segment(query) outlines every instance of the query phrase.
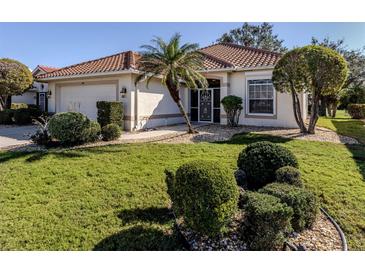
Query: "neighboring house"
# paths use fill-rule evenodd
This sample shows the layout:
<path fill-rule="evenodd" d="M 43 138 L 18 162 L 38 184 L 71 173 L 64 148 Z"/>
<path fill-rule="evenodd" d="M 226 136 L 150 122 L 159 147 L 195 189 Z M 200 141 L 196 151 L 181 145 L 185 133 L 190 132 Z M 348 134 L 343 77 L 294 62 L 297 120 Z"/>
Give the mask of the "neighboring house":
<path fill-rule="evenodd" d="M 34 81 L 32 87 L 21 95 L 16 96 L 12 96 L 12 100 L 11 98 L 12 103 L 22 103 L 29 104 L 38 105 L 41 110 L 44 111 L 48 111 L 48 99 L 47 95 L 48 91 L 48 84 L 46 83 Z M 39 75 L 50 73 L 58 69 L 56 68 L 38 65 L 33 71 L 32 73 L 34 78 L 36 79 Z"/>
<path fill-rule="evenodd" d="M 135 84 L 135 79 L 139 72 L 138 67 L 139 53 L 128 51 L 62 68 L 49 73 L 37 75 L 38 82 L 48 82 L 49 86 L 48 110 L 52 112 L 79 111 L 95 120 L 97 116 L 96 102 L 102 100 L 123 102 L 125 114 L 125 126 L 127 130 L 134 130 L 184 122 L 179 110 L 171 98 L 166 88 L 162 86 L 159 79 L 153 80 L 147 88 L 145 82 Z M 227 95 L 235 95 L 243 98 L 243 110 L 239 123 L 243 125 L 286 127 L 297 127 L 292 110 L 292 101 L 290 95 L 276 92 L 271 82 L 272 73 L 274 66 L 280 58 L 279 54 L 267 51 L 225 43 L 205 47 L 200 50 L 205 55 L 204 68 L 201 72 L 205 75 L 209 83 L 209 88 L 204 90 L 190 90 L 181 87 L 181 95 L 184 106 L 192 121 L 226 124 L 227 120 L 220 100 Z M 304 119 L 306 119 L 307 101 L 306 94 L 300 96 Z"/>

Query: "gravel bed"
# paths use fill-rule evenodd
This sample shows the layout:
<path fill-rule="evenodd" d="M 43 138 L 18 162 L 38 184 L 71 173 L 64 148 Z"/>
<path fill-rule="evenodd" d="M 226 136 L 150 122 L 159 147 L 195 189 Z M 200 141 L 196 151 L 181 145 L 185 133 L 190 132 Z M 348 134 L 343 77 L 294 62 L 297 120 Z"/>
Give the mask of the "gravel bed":
<path fill-rule="evenodd" d="M 304 248 L 305 250 L 314 251 L 342 251 L 342 241 L 340 236 L 337 230 L 330 220 L 321 212 L 318 217 L 312 229 L 306 230 L 300 233 L 293 233 L 288 241 L 295 246 Z"/>
<path fill-rule="evenodd" d="M 277 128 L 246 126 L 240 126 L 233 128 L 223 125 L 212 124 L 199 128 L 199 134 L 184 134 L 170 138 L 165 139 L 157 142 L 164 143 L 186 143 L 209 142 L 229 140 L 235 134 L 247 132 L 277 136 L 286 138 L 306 140 L 348 144 L 359 144 L 356 139 L 349 137 L 340 135 L 331 130 L 322 128 L 316 128 L 316 134 L 301 134 L 298 129 Z"/>
<path fill-rule="evenodd" d="M 321 212 L 312 228 L 313 229 L 306 230 L 300 233 L 292 233 L 287 241 L 299 250 L 316 251 L 342 251 L 342 243 L 340 235 L 330 220 Z M 196 251 L 247 251 L 247 245 L 240 238 L 239 226 L 243 218 L 243 214 L 237 214 L 229 228 L 229 232 L 223 236 L 221 236 L 214 238 L 210 238 L 206 236 L 202 236 L 194 232 L 185 226 L 181 219 L 177 220 L 177 225 L 182 236 L 183 236 L 191 250 Z"/>
<path fill-rule="evenodd" d="M 243 251 L 247 249 L 245 243 L 240 239 L 240 235 L 239 228 L 243 217 L 242 214 L 237 214 L 232 222 L 229 227 L 229 231 L 223 236 L 219 236 L 215 238 L 210 238 L 206 236 L 199 235 L 190 229 L 186 227 L 181 219 L 176 221 L 180 232 L 184 238 L 186 240 L 190 250 L 197 251 Z"/>

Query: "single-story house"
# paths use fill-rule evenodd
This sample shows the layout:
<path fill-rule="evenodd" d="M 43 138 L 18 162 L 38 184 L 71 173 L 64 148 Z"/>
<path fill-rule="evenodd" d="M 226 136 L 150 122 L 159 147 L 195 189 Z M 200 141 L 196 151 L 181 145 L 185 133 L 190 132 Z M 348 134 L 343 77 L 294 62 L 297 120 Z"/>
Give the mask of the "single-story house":
<path fill-rule="evenodd" d="M 48 100 L 47 96 L 48 92 L 48 83 L 34 81 L 31 88 L 22 94 L 23 95 L 12 96 L 11 101 L 13 103 L 22 103 L 36 105 L 43 111 L 48 111 Z M 46 66 L 38 65 L 32 72 L 33 77 L 36 78 L 40 75 L 53 72 L 58 69 L 56 68 Z"/>
<path fill-rule="evenodd" d="M 159 79 L 154 79 L 147 88 L 144 81 L 135 85 L 135 80 L 139 72 L 138 67 L 139 53 L 128 51 L 69 66 L 51 72 L 38 75 L 36 81 L 48 83 L 48 111 L 53 112 L 78 111 L 85 114 L 94 121 L 97 117 L 96 101 L 123 101 L 125 125 L 126 130 L 135 130 L 184 122 L 179 110 L 171 98 L 166 87 L 162 86 Z M 238 124 L 247 125 L 285 127 L 297 127 L 292 110 L 292 100 L 290 95 L 276 92 L 271 82 L 272 72 L 274 67 L 281 55 L 273 52 L 227 43 L 219 43 L 200 49 L 205 58 L 204 67 L 201 72 L 209 81 L 209 89 L 190 90 L 181 87 L 181 95 L 184 106 L 192 121 L 207 123 L 227 123 L 226 115 L 220 102 L 222 98 L 228 95 L 235 95 L 243 98 L 243 110 Z M 300 97 L 304 120 L 307 115 L 307 97 L 304 93 Z"/>

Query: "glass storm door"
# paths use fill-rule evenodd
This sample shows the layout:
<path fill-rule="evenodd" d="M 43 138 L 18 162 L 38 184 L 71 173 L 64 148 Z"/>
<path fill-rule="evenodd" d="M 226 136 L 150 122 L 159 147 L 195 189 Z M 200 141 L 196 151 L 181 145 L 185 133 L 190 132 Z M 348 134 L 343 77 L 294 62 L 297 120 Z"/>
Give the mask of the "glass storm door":
<path fill-rule="evenodd" d="M 46 111 L 46 94 L 42 92 L 43 93 L 39 93 L 39 106 L 41 110 L 42 111 Z"/>
<path fill-rule="evenodd" d="M 203 122 L 212 122 L 212 90 L 210 89 L 206 89 L 208 90 L 201 90 L 200 93 L 200 97 L 199 120 Z"/>

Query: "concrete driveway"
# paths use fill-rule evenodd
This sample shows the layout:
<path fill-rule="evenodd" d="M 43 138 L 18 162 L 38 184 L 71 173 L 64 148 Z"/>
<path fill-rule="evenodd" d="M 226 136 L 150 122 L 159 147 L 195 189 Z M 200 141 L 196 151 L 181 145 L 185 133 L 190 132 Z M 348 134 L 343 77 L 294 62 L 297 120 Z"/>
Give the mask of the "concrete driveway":
<path fill-rule="evenodd" d="M 36 130 L 36 127 L 32 125 L 30 126 L 6 126 L 0 125 L 0 149 L 13 146 L 28 144 L 31 143 L 29 139 L 30 135 L 34 134 Z"/>

